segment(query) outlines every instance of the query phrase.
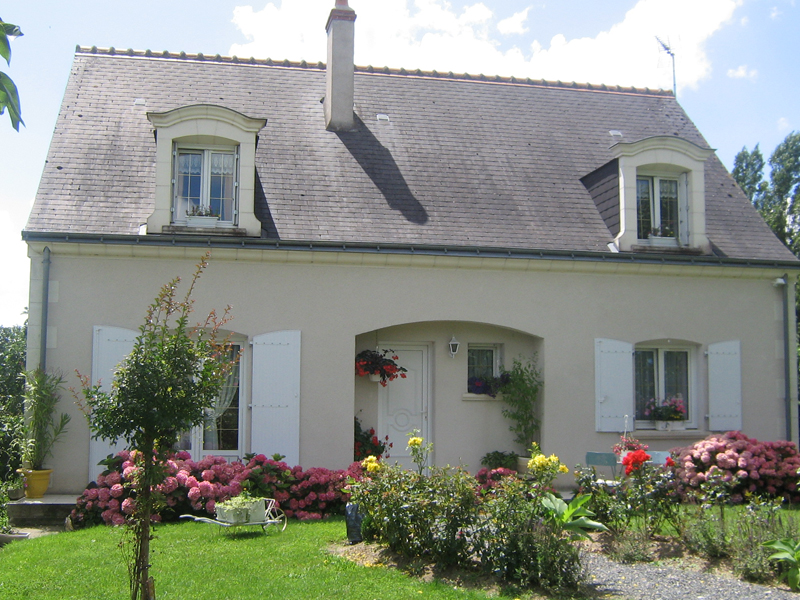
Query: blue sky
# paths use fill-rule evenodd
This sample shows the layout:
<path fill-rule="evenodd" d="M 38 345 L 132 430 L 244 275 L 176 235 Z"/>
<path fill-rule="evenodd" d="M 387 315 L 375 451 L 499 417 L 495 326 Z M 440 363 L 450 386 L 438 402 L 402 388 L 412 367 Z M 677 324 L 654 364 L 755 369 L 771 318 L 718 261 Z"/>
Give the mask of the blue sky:
<path fill-rule="evenodd" d="M 787 134 L 800 128 L 800 9 L 794 0 L 556 0 L 550 2 L 518 0 L 349 0 L 356 13 L 356 63 L 363 64 L 661 88 L 672 88 L 672 64 L 655 39 L 658 35 L 675 51 L 679 101 L 729 170 L 740 147 L 759 144 L 766 157 Z M 34 197 L 70 69 L 75 45 L 193 52 L 310 61 L 325 60 L 325 20 L 335 0 L 280 0 L 252 2 L 229 0 L 140 0 L 136 2 L 83 0 L 76 11 L 75 3 L 52 0 L 30 0 L 3 5 L 2 19 L 20 26 L 25 35 L 12 42 L 13 58 L 6 71 L 19 87 L 25 126 L 16 134 L 5 114 L 0 121 L 0 143 L 4 153 L 0 166 L 0 265 L 0 325 L 22 324 L 27 300 L 28 259 L 20 236 Z"/>

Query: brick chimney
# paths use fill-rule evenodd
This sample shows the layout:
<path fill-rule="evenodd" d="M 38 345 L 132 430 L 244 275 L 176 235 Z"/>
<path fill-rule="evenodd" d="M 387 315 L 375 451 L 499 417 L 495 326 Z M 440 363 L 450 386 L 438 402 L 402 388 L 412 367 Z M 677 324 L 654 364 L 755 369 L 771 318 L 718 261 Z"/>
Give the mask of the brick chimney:
<path fill-rule="evenodd" d="M 348 4 L 348 0 L 336 0 L 336 4 L 330 13 L 326 27 L 328 37 L 326 81 L 326 92 L 323 106 L 324 110 L 326 129 L 333 131 L 346 131 L 354 128 L 353 106 L 354 102 L 354 23 L 356 16 L 354 11 Z"/>

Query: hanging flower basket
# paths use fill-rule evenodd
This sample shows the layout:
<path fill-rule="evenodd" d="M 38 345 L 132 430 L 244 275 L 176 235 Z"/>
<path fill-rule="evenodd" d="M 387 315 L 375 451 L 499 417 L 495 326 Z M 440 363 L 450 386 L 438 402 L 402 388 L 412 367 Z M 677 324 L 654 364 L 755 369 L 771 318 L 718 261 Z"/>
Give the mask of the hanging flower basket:
<path fill-rule="evenodd" d="M 358 376 L 369 376 L 371 381 L 379 382 L 384 387 L 391 381 L 399 377 L 406 378 L 407 369 L 398 365 L 395 361 L 399 360 L 398 356 L 394 355 L 392 350 L 385 349 L 379 352 L 372 350 L 365 350 L 356 355 L 355 362 L 355 371 Z"/>

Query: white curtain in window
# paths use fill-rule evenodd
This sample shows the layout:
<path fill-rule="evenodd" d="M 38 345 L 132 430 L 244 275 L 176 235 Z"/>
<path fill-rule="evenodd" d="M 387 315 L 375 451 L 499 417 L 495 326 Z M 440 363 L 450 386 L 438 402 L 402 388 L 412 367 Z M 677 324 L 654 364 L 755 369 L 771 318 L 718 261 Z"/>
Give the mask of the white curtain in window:
<path fill-rule="evenodd" d="M 228 375 L 221 389 L 220 394 L 216 400 L 214 408 L 208 413 L 208 417 L 206 425 L 204 429 L 204 450 L 219 450 L 218 427 L 218 420 L 230 406 L 237 392 L 239 383 L 239 369 L 237 363 Z"/>

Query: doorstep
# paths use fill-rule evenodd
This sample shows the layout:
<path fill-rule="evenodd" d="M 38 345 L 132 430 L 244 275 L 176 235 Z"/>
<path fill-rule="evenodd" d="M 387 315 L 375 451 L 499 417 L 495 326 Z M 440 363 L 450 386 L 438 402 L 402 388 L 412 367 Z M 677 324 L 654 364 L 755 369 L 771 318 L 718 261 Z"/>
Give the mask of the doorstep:
<path fill-rule="evenodd" d="M 63 527 L 64 521 L 76 504 L 77 496 L 72 495 L 46 494 L 41 498 L 24 498 L 20 500 L 8 502 L 6 506 L 9 521 L 9 525 L 16 528 Z"/>

